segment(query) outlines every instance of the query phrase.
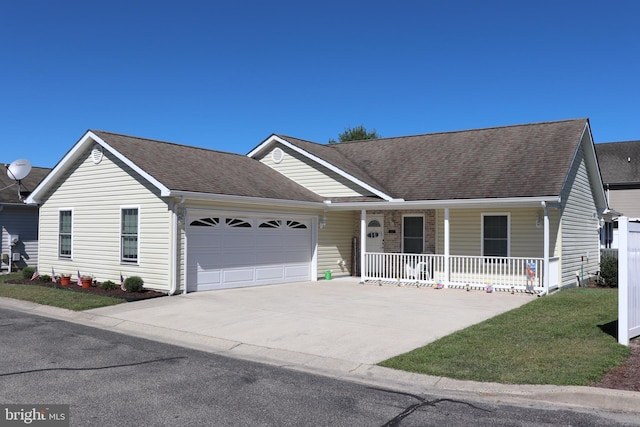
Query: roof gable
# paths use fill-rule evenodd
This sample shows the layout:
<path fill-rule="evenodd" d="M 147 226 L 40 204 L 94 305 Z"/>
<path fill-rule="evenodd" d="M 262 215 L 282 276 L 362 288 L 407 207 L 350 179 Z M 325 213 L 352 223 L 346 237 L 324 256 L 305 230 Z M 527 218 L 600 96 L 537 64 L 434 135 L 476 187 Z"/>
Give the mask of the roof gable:
<path fill-rule="evenodd" d="M 31 197 L 31 202 L 36 202 L 57 179 L 61 179 L 63 173 L 75 159 L 85 154 L 87 149 L 97 143 L 123 161 L 160 190 L 161 196 L 169 196 L 177 192 L 251 197 L 267 199 L 319 202 L 321 198 L 263 164 L 245 156 L 172 143 L 100 131 L 88 131 L 59 163 Z"/>
<path fill-rule="evenodd" d="M 287 136 L 274 134 L 248 153 L 247 156 L 253 158 L 258 158 L 275 144 L 280 143 L 304 156 L 312 162 L 327 168 L 337 174 L 366 190 L 385 200 L 389 201 L 393 199 L 383 187 L 373 178 L 361 170 L 357 165 L 337 151 L 332 148 L 334 144 L 326 145 L 303 140 Z"/>

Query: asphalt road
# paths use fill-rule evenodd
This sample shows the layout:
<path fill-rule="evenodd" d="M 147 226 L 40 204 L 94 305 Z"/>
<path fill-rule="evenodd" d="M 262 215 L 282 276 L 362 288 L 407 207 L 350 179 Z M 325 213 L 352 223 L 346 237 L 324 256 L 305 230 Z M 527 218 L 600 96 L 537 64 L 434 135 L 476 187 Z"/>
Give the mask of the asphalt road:
<path fill-rule="evenodd" d="M 601 426 L 640 425 L 640 420 L 625 414 L 588 413 L 555 408 L 522 407 L 453 399 L 442 396 L 408 394 L 400 390 L 382 389 L 262 364 L 233 359 L 15 311 L 0 309 L 0 404 L 70 404 L 71 426 L 478 426 Z"/>

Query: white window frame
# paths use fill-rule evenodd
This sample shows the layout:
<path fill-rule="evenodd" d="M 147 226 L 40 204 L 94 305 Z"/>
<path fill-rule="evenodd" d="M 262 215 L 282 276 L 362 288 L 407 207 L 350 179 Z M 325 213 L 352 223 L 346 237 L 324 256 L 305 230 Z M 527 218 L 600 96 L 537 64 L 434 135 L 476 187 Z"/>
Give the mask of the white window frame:
<path fill-rule="evenodd" d="M 507 218 L 507 253 L 506 258 L 511 256 L 511 212 L 491 212 L 489 213 L 482 213 L 481 216 L 481 252 L 482 256 L 486 256 L 484 244 L 485 240 L 484 233 L 484 221 L 485 217 L 493 217 L 498 216 Z"/>
<path fill-rule="evenodd" d="M 422 251 L 418 253 L 425 253 L 425 214 L 403 214 L 402 219 L 402 226 L 401 245 L 402 247 L 400 252 L 405 253 L 405 218 L 412 217 L 417 217 L 422 218 L 422 238 L 421 242 L 422 244 Z"/>
<path fill-rule="evenodd" d="M 141 215 L 141 211 L 140 206 L 128 205 L 123 205 L 125 206 L 120 206 L 119 231 L 120 263 L 130 265 L 139 265 L 140 261 L 141 232 L 140 227 Z M 122 234 L 123 215 L 124 211 L 128 209 L 137 209 L 137 250 L 136 252 L 137 256 L 136 260 L 124 259 L 123 252 L 123 232 Z"/>
<path fill-rule="evenodd" d="M 57 251 L 58 259 L 65 260 L 72 260 L 74 251 L 73 252 L 74 244 L 74 208 L 58 208 L 58 218 L 57 225 L 58 223 L 57 234 Z M 71 239 L 70 246 L 70 254 L 69 256 L 61 254 L 61 244 L 60 239 L 61 235 L 60 230 L 60 216 L 62 212 L 71 212 L 71 228 L 70 235 Z"/>

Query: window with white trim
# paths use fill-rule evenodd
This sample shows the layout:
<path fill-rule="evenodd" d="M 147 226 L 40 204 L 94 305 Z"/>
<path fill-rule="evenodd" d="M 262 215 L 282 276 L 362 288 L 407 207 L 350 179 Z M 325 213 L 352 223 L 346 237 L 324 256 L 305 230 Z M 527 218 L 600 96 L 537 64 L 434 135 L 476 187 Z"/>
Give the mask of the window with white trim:
<path fill-rule="evenodd" d="M 71 258 L 72 250 L 72 210 L 60 210 L 59 213 L 59 244 L 58 246 L 59 254 L 58 254 L 60 258 Z"/>
<path fill-rule="evenodd" d="M 483 256 L 498 257 L 509 257 L 509 216 L 505 214 L 482 214 L 482 242 Z"/>
<path fill-rule="evenodd" d="M 124 262 L 138 262 L 139 222 L 138 208 L 121 208 L 121 260 Z"/>
<path fill-rule="evenodd" d="M 424 216 L 403 216 L 403 246 L 402 253 L 424 253 Z"/>

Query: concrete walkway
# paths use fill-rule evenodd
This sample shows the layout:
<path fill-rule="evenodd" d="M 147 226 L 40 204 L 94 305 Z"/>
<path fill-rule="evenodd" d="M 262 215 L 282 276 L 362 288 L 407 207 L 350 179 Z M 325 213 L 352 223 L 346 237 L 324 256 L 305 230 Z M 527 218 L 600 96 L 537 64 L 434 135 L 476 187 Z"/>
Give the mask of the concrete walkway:
<path fill-rule="evenodd" d="M 455 397 L 474 397 L 505 402 L 524 399 L 529 405 L 532 401 L 640 413 L 640 393 L 587 387 L 519 386 L 461 381 L 397 371 L 376 366 L 378 362 L 424 345 L 448 334 L 522 305 L 537 298 L 531 295 L 446 289 L 367 285 L 360 285 L 355 278 L 192 293 L 77 312 L 8 299 L 0 297 L 0 306 L 15 309 L 223 355 L 277 365 L 323 375 L 416 393 L 435 393 Z"/>

